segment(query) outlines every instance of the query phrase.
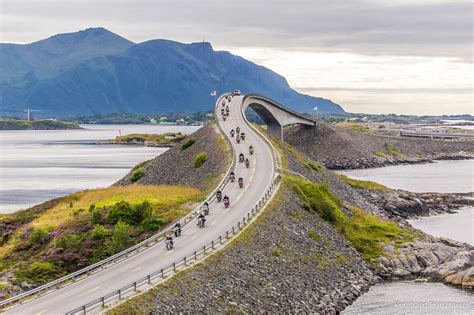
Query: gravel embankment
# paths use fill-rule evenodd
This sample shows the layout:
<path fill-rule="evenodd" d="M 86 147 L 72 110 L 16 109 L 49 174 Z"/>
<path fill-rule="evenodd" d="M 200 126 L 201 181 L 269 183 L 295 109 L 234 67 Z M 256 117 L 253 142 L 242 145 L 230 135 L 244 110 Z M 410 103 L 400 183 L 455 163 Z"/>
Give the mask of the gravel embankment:
<path fill-rule="evenodd" d="M 173 185 L 183 185 L 190 186 L 204 190 L 210 189 L 225 172 L 230 162 L 229 146 L 215 124 L 211 123 L 206 125 L 183 140 L 159 156 L 145 163 L 141 168 L 144 172 L 144 176 L 134 182 L 145 185 L 160 185 L 164 184 Z M 194 167 L 194 162 L 196 155 L 203 152 L 209 156 L 202 166 L 198 168 Z M 127 185 L 132 184 L 130 178 L 136 170 L 132 170 L 122 179 L 114 185 Z M 191 139 L 196 141 L 183 151 L 182 144 Z"/>
<path fill-rule="evenodd" d="M 348 169 L 377 167 L 407 163 L 414 163 L 429 162 L 436 159 L 465 159 L 474 157 L 474 141 L 451 141 L 420 139 L 413 139 L 377 136 L 359 133 L 347 130 L 331 125 L 322 123 L 317 129 L 296 126 L 289 128 L 284 135 L 286 141 L 312 159 L 320 162 L 330 169 Z"/>

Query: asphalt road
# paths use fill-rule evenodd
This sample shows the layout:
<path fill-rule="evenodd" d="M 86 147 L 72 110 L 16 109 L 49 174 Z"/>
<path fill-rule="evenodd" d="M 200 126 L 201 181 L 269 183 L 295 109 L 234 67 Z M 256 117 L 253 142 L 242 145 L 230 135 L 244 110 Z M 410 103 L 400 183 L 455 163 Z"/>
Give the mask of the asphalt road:
<path fill-rule="evenodd" d="M 173 250 L 167 251 L 163 242 L 149 248 L 136 255 L 106 269 L 61 289 L 9 310 L 6 314 L 63 314 L 119 289 L 192 253 L 222 235 L 255 206 L 261 196 L 274 177 L 275 170 L 270 149 L 266 143 L 245 122 L 241 108 L 243 96 L 234 96 L 230 103 L 230 116 L 224 123 L 220 114 L 221 105 L 218 106 L 219 123 L 227 134 L 238 125 L 246 135 L 246 139 L 237 145 L 234 136 L 231 141 L 236 153 L 236 159 L 241 152 L 250 159 L 250 167 L 246 168 L 244 163 L 236 163 L 235 172 L 236 178 L 244 177 L 244 188 L 239 188 L 237 181 L 228 183 L 223 190 L 223 194 L 230 197 L 231 208 L 225 209 L 223 203 L 212 202 L 210 206 L 210 213 L 207 217 L 206 227 L 202 228 L 197 227 L 195 220 L 184 227 L 181 237 L 175 239 L 175 245 Z M 251 144 L 255 149 L 254 155 L 250 156 L 247 150 Z"/>

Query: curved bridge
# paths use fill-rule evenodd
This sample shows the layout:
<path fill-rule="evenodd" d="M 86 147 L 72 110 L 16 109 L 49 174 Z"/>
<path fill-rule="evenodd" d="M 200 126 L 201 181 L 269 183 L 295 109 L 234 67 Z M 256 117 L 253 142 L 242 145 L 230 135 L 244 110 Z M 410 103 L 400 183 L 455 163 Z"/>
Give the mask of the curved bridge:
<path fill-rule="evenodd" d="M 253 109 L 262 119 L 268 127 L 268 132 L 282 140 L 283 140 L 283 127 L 287 125 L 296 124 L 311 126 L 316 126 L 317 121 L 294 111 L 270 99 L 260 95 L 254 94 L 248 94 L 243 97 L 242 106 L 242 110 L 245 114 L 245 110 L 249 107 Z"/>

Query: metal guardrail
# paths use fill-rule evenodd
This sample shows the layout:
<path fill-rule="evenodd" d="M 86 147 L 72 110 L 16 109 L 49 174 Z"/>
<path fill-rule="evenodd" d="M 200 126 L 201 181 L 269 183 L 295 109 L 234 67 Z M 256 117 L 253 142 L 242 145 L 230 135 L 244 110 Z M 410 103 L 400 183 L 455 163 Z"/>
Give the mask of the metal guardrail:
<path fill-rule="evenodd" d="M 4 311 L 6 307 L 13 307 L 17 303 L 21 304 L 35 298 L 59 289 L 86 277 L 99 270 L 102 270 L 124 260 L 131 256 L 140 252 L 161 241 L 172 229 L 175 223 L 179 222 L 184 226 L 195 218 L 200 209 L 201 205 L 197 205 L 190 213 L 178 220 L 167 228 L 135 245 L 124 250 L 114 255 L 104 259 L 96 263 L 53 281 L 5 300 L 0 301 L 0 306 Z M 233 149 L 232 161 L 224 177 L 212 193 L 208 196 L 206 200 L 209 204 L 213 202 L 215 198 L 215 194 L 217 190 L 222 190 L 229 180 L 229 175 L 236 163 L 234 150 Z M 228 137 L 225 137 L 232 149 L 233 147 Z M 217 100 L 216 107 L 222 97 L 226 96 L 226 93 Z M 225 134 L 219 124 L 220 131 Z"/>
<path fill-rule="evenodd" d="M 248 224 L 258 213 L 264 206 L 271 197 L 281 178 L 279 174 L 276 174 L 254 206 L 246 215 L 222 235 L 202 247 L 197 249 L 189 255 L 180 260 L 173 263 L 117 290 L 79 307 L 67 313 L 67 315 L 86 314 L 90 311 L 94 310 L 99 307 L 104 308 L 116 300 L 121 300 L 132 296 L 139 292 L 139 289 L 145 286 L 150 287 L 157 284 L 165 279 L 168 274 L 172 274 L 178 271 L 180 267 L 185 267 L 190 263 L 195 262 L 203 258 L 206 254 L 223 246 Z M 246 123 L 258 133 L 267 143 L 270 147 L 275 171 L 278 167 L 278 156 L 271 142 L 266 137 L 266 136 L 248 122 L 243 114 Z M 228 135 L 224 132 L 226 139 L 231 141 Z M 219 99 L 228 94 L 223 94 Z M 235 158 L 233 158 L 233 165 L 235 162 Z M 222 132 L 223 130 L 218 123 Z"/>

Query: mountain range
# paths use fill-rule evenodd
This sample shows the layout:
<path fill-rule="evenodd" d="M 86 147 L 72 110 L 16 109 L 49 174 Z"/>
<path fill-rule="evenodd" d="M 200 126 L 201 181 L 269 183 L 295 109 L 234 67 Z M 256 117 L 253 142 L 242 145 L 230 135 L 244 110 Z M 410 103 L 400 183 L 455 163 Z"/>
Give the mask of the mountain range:
<path fill-rule="evenodd" d="M 268 69 L 225 51 L 214 51 L 210 43 L 204 42 L 185 44 L 168 40 L 152 40 L 136 44 L 103 28 L 91 28 L 79 32 L 60 34 L 29 44 L 0 43 L 0 115 L 18 115 L 27 107 L 42 110 L 42 115 L 58 117 L 70 117 L 95 114 L 122 113 L 197 112 L 212 109 L 214 100 L 210 95 L 211 91 L 225 92 L 238 89 L 245 93 L 256 93 L 265 95 L 299 112 L 311 113 L 316 105 L 320 113 L 345 113 L 341 106 L 326 99 L 301 94 L 291 88 L 284 77 Z"/>

